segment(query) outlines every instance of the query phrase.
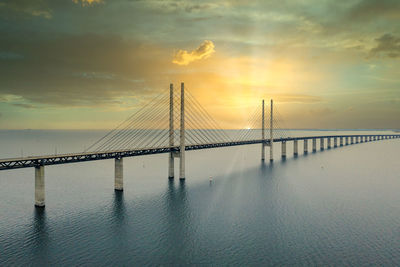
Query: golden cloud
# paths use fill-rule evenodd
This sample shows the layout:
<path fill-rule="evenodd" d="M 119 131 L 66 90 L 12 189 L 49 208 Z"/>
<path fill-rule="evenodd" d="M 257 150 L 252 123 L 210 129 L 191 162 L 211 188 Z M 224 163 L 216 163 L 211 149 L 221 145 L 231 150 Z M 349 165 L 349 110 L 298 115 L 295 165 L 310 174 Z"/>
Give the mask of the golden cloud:
<path fill-rule="evenodd" d="M 204 59 L 209 57 L 215 52 L 214 48 L 215 46 L 213 42 L 208 40 L 205 40 L 198 48 L 190 52 L 189 52 L 185 50 L 179 50 L 174 56 L 172 63 L 180 65 L 187 65 L 192 62 L 197 60 Z"/>
<path fill-rule="evenodd" d="M 80 3 L 83 5 L 81 6 L 86 6 L 98 3 L 103 3 L 103 0 L 72 0 L 73 2 L 77 4 Z"/>

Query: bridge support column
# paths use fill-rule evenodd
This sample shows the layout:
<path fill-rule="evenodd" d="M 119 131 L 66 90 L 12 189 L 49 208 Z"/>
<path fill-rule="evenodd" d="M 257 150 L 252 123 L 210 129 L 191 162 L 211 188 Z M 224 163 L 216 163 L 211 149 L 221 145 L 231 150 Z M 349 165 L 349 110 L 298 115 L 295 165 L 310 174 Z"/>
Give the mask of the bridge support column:
<path fill-rule="evenodd" d="M 281 143 L 281 150 L 282 158 L 285 159 L 286 157 L 286 143 L 287 142 L 283 141 Z"/>
<path fill-rule="evenodd" d="M 324 150 L 324 138 L 320 138 L 320 150 Z"/>
<path fill-rule="evenodd" d="M 346 135 L 345 140 L 345 144 L 346 146 L 349 145 L 348 138 Z"/>
<path fill-rule="evenodd" d="M 170 108 L 169 127 L 169 146 L 172 147 L 174 146 L 174 122 L 173 117 L 173 101 L 174 103 L 173 94 L 173 84 L 170 84 Z M 169 179 L 173 179 L 174 177 L 174 155 L 172 151 L 169 154 L 169 164 L 168 175 Z"/>
<path fill-rule="evenodd" d="M 294 140 L 294 144 L 293 142 L 294 146 L 293 150 L 294 152 L 294 156 L 298 156 L 298 140 Z"/>
<path fill-rule="evenodd" d="M 45 205 L 45 181 L 44 170 L 44 166 L 40 165 L 39 166 L 35 166 L 35 206 L 38 207 L 44 207 Z"/>
<path fill-rule="evenodd" d="M 180 180 L 184 180 L 185 178 L 185 122 L 184 103 L 184 83 L 181 83 L 181 106 L 180 135 L 180 177 L 179 175 Z"/>
<path fill-rule="evenodd" d="M 271 98 L 270 107 L 270 162 L 273 162 L 273 101 Z"/>
<path fill-rule="evenodd" d="M 264 144 L 265 138 L 265 133 L 264 116 L 265 115 L 264 108 L 264 100 L 262 100 L 262 127 L 261 125 L 262 132 L 262 136 L 261 153 L 261 160 L 264 161 L 265 161 L 265 142 Z"/>
<path fill-rule="evenodd" d="M 338 147 L 337 146 L 337 137 L 334 137 L 334 148 Z"/>
<path fill-rule="evenodd" d="M 355 137 L 351 136 L 351 144 L 354 144 L 354 138 Z"/>
<path fill-rule="evenodd" d="M 115 189 L 117 191 L 123 191 L 123 158 L 115 158 L 115 181 L 114 179 Z"/>
<path fill-rule="evenodd" d="M 329 136 L 327 139 L 327 148 L 330 149 L 331 147 L 331 139 Z"/>
<path fill-rule="evenodd" d="M 343 137 L 340 137 L 340 146 L 343 146 Z"/>
<path fill-rule="evenodd" d="M 312 146 L 313 152 L 316 152 L 316 138 L 313 138 L 312 141 Z"/>
<path fill-rule="evenodd" d="M 308 140 L 306 139 L 304 139 L 304 154 L 308 154 Z"/>

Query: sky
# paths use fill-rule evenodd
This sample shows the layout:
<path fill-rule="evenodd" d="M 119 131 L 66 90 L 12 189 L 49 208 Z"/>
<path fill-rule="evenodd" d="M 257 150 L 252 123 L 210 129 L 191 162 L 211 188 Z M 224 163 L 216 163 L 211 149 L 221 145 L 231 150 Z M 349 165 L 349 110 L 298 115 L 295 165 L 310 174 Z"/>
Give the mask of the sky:
<path fill-rule="evenodd" d="M 275 106 L 288 128 L 364 129 L 385 128 L 400 128 L 400 0 L 264 0 L 260 1 L 236 0 L 209 1 L 151 0 L 0 0 L 0 129 L 111 129 L 172 83 L 178 88 L 181 82 L 223 128 L 242 128 L 247 115 L 265 100 L 274 99 Z"/>

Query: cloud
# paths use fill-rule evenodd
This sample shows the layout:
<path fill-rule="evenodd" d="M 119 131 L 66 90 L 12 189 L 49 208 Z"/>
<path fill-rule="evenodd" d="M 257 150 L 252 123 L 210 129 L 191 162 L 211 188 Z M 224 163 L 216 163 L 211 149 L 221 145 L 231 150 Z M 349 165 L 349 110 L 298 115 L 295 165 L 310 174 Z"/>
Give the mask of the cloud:
<path fill-rule="evenodd" d="M 7 12 L 3 14 L 7 17 L 17 16 L 22 13 L 23 14 L 36 17 L 43 17 L 47 19 L 51 19 L 52 17 L 52 12 L 51 10 L 43 0 L 31 1 L 33 0 L 7 0 L 2 3 L 0 3 L 0 12 L 3 7 L 7 11 L 11 11 L 11 13 Z M 18 14 L 13 14 L 16 13 Z"/>
<path fill-rule="evenodd" d="M 168 84 L 170 80 L 160 74 L 171 65 L 170 60 L 169 49 L 162 49 L 150 43 L 144 43 L 134 40 L 126 39 L 116 35 L 97 35 L 93 34 L 73 35 L 66 34 L 46 39 L 41 37 L 27 40 L 21 35 L 14 38 L 0 36 L 0 51 L 9 51 L 14 48 L 15 54 L 26 55 L 22 60 L 0 60 L 0 103 L 6 96 L 9 103 L 27 103 L 57 106 L 79 107 L 98 106 L 107 107 L 120 105 L 120 101 L 140 101 L 147 96 L 160 89 L 159 85 Z"/>
<path fill-rule="evenodd" d="M 400 57 L 400 38 L 396 37 L 391 34 L 386 33 L 380 37 L 375 39 L 377 43 L 375 47 L 370 50 L 370 54 L 371 56 L 380 55 L 386 56 L 392 58 L 396 58 Z"/>
<path fill-rule="evenodd" d="M 96 4 L 103 3 L 103 0 L 72 0 L 73 2 L 77 4 L 81 3 L 82 6 L 89 6 L 93 4 Z"/>
<path fill-rule="evenodd" d="M 15 106 L 29 109 L 34 108 L 35 108 L 35 106 L 30 104 L 24 103 L 12 103 L 13 106 Z"/>
<path fill-rule="evenodd" d="M 348 14 L 352 21 L 357 21 L 355 20 L 366 22 L 364 21 L 369 21 L 377 18 L 382 17 L 386 19 L 400 19 L 399 7 L 400 9 L 400 2 L 397 0 L 362 0 L 353 6 Z"/>
<path fill-rule="evenodd" d="M 23 59 L 24 57 L 22 55 L 11 52 L 1 52 L 0 50 L 0 59 L 10 60 L 14 60 Z"/>
<path fill-rule="evenodd" d="M 279 95 L 275 96 L 277 101 L 279 102 L 298 103 L 307 103 L 305 104 L 320 102 L 323 100 L 322 97 L 309 95 L 291 94 L 285 94 L 287 95 L 281 94 L 283 95 Z"/>
<path fill-rule="evenodd" d="M 180 65 L 187 65 L 192 62 L 197 60 L 204 59 L 209 57 L 215 52 L 214 48 L 215 46 L 213 42 L 208 40 L 205 40 L 198 48 L 190 52 L 189 52 L 185 50 L 180 50 L 176 53 L 172 62 L 172 63 Z"/>

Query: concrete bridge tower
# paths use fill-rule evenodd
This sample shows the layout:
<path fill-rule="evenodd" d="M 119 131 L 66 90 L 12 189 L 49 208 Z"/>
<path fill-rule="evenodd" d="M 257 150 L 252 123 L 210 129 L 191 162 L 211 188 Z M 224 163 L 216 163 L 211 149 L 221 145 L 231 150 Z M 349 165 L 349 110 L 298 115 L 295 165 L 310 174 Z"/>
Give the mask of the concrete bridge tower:
<path fill-rule="evenodd" d="M 179 173 L 179 178 L 184 181 L 185 177 L 185 123 L 184 100 L 184 84 L 182 81 L 181 86 L 180 121 L 180 135 L 179 152 L 173 151 L 169 152 L 169 162 L 168 175 L 169 179 L 174 179 L 174 158 L 179 156 L 180 160 Z M 174 99 L 173 84 L 170 84 L 170 105 L 169 136 L 169 146 L 174 148 L 174 109 L 173 105 Z"/>

